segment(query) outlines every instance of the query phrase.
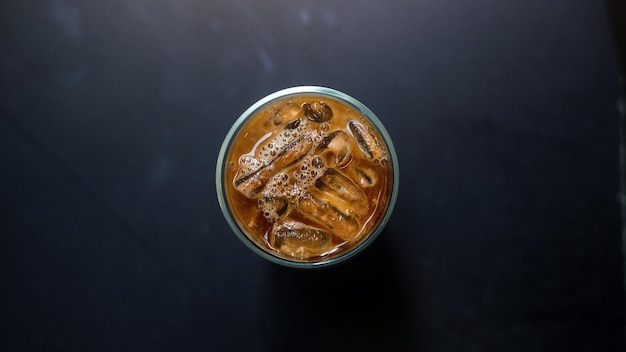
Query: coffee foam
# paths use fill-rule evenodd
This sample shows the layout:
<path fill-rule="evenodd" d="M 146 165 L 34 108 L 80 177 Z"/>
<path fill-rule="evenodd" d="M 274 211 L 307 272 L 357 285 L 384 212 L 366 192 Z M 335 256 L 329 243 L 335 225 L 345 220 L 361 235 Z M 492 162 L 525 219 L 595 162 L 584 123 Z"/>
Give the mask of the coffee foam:
<path fill-rule="evenodd" d="M 316 180 L 322 176 L 326 172 L 327 168 L 324 161 L 320 157 L 308 155 L 293 167 L 286 171 L 274 175 L 268 182 L 263 191 L 262 196 L 268 198 L 284 198 L 291 202 L 296 201 L 300 197 L 304 195 L 309 187 L 313 186 Z"/>

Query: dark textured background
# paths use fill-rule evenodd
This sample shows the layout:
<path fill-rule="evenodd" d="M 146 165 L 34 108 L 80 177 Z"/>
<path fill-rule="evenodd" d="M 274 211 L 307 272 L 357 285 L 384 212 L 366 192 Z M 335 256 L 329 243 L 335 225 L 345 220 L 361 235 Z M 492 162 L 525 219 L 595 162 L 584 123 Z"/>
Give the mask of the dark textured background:
<path fill-rule="evenodd" d="M 620 234 L 618 128 L 619 68 L 607 14 L 602 2 L 582 0 L 370 1 L 211 1 L 189 0 L 33 1 L 2 1 L 0 14 L 0 351 L 341 350 L 374 350 L 407 348 L 418 351 L 623 351 L 625 347 L 623 271 Z M 347 264 L 328 270 L 308 272 L 278 267 L 252 254 L 230 231 L 219 210 L 215 193 L 214 169 L 219 146 L 235 118 L 257 99 L 291 85 L 330 85 L 357 98 L 379 115 L 396 144 L 401 170 L 400 198 L 386 231 L 366 252 Z"/>

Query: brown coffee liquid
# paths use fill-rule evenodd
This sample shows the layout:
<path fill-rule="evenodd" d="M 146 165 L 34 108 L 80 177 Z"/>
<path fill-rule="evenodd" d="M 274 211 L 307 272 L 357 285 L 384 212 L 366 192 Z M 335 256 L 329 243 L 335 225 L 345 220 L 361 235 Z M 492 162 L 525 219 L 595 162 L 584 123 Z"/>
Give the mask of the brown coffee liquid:
<path fill-rule="evenodd" d="M 273 101 L 255 113 L 240 129 L 234 137 L 227 155 L 224 179 L 227 202 L 236 221 L 249 238 L 269 252 L 289 260 L 302 261 L 315 261 L 340 254 L 356 245 L 369 235 L 382 219 L 391 197 L 393 175 L 387 147 L 377 129 L 356 109 L 335 99 L 319 95 L 298 95 Z"/>

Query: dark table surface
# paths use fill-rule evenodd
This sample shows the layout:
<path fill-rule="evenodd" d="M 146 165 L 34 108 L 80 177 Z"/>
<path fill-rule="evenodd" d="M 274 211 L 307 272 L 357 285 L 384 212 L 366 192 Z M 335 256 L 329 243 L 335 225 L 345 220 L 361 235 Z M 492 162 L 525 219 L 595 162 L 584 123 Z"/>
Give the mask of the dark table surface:
<path fill-rule="evenodd" d="M 481 351 L 622 351 L 626 348 L 619 194 L 619 67 L 604 3 L 584 0 L 372 1 L 184 1 L 3 1 L 0 7 L 0 348 L 4 351 L 217 351 L 356 350 Z M 214 176 L 218 149 L 233 121 L 252 103 L 271 92 L 294 85 L 319 85 L 337 88 L 361 100 L 381 118 L 396 144 L 401 170 L 400 196 L 392 219 L 379 239 L 359 257 L 334 269 L 308 272 L 280 267 L 253 254 L 232 234 L 217 205 Z"/>

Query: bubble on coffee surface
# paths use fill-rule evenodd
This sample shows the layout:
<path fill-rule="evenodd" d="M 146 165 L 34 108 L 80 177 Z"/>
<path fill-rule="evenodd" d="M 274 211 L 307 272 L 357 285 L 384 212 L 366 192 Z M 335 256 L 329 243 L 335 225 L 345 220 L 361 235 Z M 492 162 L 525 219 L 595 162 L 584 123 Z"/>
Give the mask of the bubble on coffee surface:
<path fill-rule="evenodd" d="M 297 133 L 290 133 L 293 131 L 290 129 L 284 129 L 274 136 L 269 138 L 257 147 L 257 149 L 255 152 L 255 157 L 262 163 L 267 163 L 273 159 L 284 148 L 290 143 L 297 139 L 301 135 L 300 131 L 301 131 L 303 127 L 300 123 L 296 129 Z M 294 121 L 300 121 L 299 119 Z"/>
<path fill-rule="evenodd" d="M 323 175 L 326 169 L 324 162 L 319 160 L 318 157 L 314 156 L 306 156 L 288 170 L 290 172 L 282 172 L 273 176 L 264 188 L 263 193 L 263 197 L 282 197 L 291 200 L 295 200 L 299 197 L 309 188 L 315 183 L 317 179 Z"/>
<path fill-rule="evenodd" d="M 263 164 L 261 161 L 249 155 L 242 155 L 239 159 L 240 172 L 244 174 L 247 174 L 252 172 L 260 168 Z"/>
<path fill-rule="evenodd" d="M 278 154 L 271 160 L 262 164 L 258 169 L 250 173 L 242 175 L 234 180 L 234 184 L 237 190 L 250 198 L 256 198 L 263 189 L 268 181 L 276 174 L 288 167 L 296 163 L 306 155 L 314 144 L 309 136 L 304 135 L 297 138 L 282 148 Z"/>
<path fill-rule="evenodd" d="M 259 210 L 263 215 L 268 222 L 273 223 L 279 221 L 281 217 L 285 214 L 288 205 L 286 200 L 284 198 L 276 197 L 264 197 L 259 199 L 258 206 Z"/>

